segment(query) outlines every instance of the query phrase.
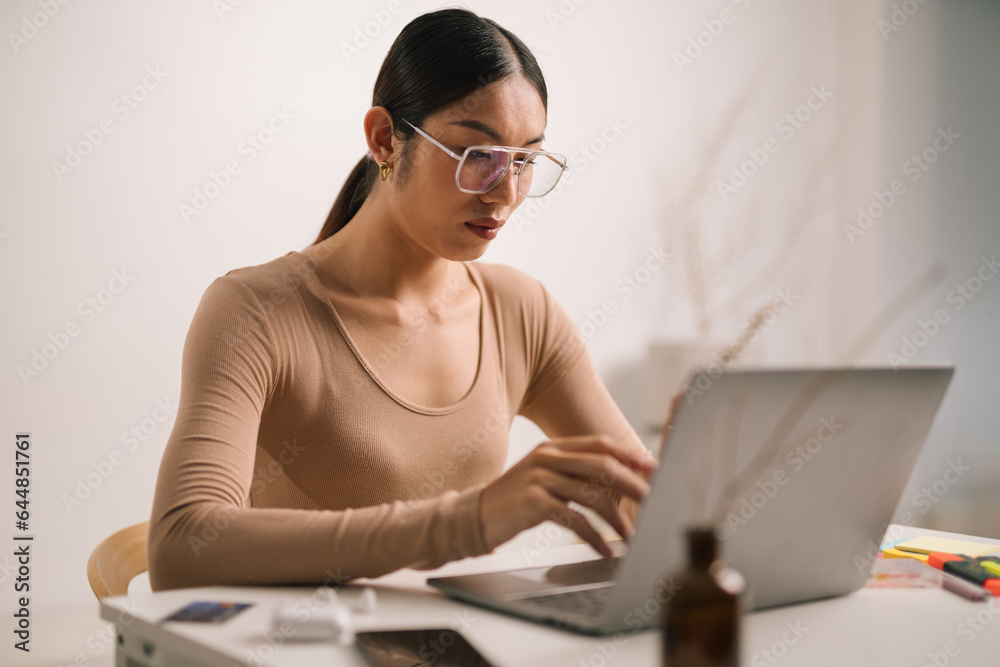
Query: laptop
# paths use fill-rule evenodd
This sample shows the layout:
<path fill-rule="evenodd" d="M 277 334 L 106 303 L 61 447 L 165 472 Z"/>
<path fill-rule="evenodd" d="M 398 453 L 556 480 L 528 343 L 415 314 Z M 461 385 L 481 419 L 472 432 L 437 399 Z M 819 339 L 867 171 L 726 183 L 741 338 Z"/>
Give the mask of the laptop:
<path fill-rule="evenodd" d="M 744 577 L 750 591 L 745 600 L 751 610 L 842 595 L 859 589 L 867 580 L 874 555 L 897 506 L 953 374 L 953 367 L 909 367 L 900 369 L 850 368 L 728 371 L 696 374 L 679 406 L 627 549 L 622 541 L 614 542 L 615 556 L 565 565 L 428 579 L 428 583 L 456 599 L 581 633 L 599 635 L 658 626 L 660 609 L 673 592 L 670 576 L 686 566 L 685 528 L 693 524 L 717 526 L 723 559 Z"/>

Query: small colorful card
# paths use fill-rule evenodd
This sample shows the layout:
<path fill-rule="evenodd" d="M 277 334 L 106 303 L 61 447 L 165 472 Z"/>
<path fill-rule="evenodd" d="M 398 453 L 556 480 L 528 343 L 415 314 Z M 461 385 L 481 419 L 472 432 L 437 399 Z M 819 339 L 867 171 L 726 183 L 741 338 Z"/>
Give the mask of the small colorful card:
<path fill-rule="evenodd" d="M 220 623 L 229 619 L 243 610 L 254 605 L 246 603 L 227 603 L 198 601 L 191 603 L 161 621 L 162 622 L 174 621 L 212 623 Z"/>

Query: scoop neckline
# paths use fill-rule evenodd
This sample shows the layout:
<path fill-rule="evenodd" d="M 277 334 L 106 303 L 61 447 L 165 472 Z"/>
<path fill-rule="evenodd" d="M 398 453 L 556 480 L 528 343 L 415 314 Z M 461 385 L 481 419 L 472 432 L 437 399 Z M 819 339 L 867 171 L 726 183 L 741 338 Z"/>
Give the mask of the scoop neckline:
<path fill-rule="evenodd" d="M 348 345 L 355 357 L 373 381 L 391 398 L 402 406 L 414 412 L 429 415 L 445 415 L 458 411 L 470 401 L 479 386 L 484 367 L 487 301 L 481 278 L 468 262 L 462 262 L 480 296 L 479 333 L 479 350 L 475 377 L 467 392 L 456 402 L 450 405 L 439 407 L 424 406 L 409 400 L 396 393 L 379 375 L 365 357 L 349 332 L 322 284 L 312 260 L 295 249 L 288 253 L 296 256 L 304 267 L 316 294 L 326 306 L 328 312 L 340 333 Z"/>

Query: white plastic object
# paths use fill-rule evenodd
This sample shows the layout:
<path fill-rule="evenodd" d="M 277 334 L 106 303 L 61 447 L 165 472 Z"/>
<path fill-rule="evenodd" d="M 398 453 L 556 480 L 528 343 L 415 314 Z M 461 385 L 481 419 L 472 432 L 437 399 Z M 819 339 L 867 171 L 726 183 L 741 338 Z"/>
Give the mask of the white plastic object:
<path fill-rule="evenodd" d="M 351 608 L 356 612 L 366 614 L 374 612 L 377 606 L 377 598 L 376 591 L 371 586 L 366 586 L 360 591 Z"/>
<path fill-rule="evenodd" d="M 300 603 L 287 603 L 276 608 L 273 620 L 273 630 L 293 640 L 332 640 L 339 645 L 349 645 L 353 643 L 355 634 L 353 619 L 346 605 L 336 602 L 316 606 L 312 608 L 304 606 Z"/>

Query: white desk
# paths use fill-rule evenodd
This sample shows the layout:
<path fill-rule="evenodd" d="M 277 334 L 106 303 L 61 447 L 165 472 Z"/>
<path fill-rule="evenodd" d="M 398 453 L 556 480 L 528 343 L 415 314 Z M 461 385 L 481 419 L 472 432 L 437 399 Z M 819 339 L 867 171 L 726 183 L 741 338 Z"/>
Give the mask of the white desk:
<path fill-rule="evenodd" d="M 1000 597 L 986 602 L 970 602 L 942 589 L 863 589 L 845 597 L 751 613 L 743 617 L 742 664 L 750 666 L 835 665 L 983 666 L 1000 664 Z M 302 667 L 312 665 L 365 665 L 364 660 L 351 649 L 318 642 L 300 642 L 270 634 L 273 608 L 283 602 L 309 599 L 315 588 L 211 587 L 105 599 L 101 604 L 101 617 L 121 625 L 117 665 L 145 665 L 274 665 Z M 428 576 L 488 571 L 525 566 L 524 558 L 518 551 L 455 562 L 432 572 L 405 570 L 340 589 L 341 600 L 351 602 L 364 582 L 377 588 L 379 603 L 374 615 L 354 615 L 358 631 L 373 629 L 455 627 L 495 665 L 591 667 L 657 665 L 661 663 L 660 634 L 654 629 L 631 635 L 596 638 L 577 635 L 452 601 L 424 584 Z M 158 624 L 159 620 L 195 600 L 255 603 L 223 624 L 181 623 Z M 534 561 L 532 565 L 553 565 L 591 557 L 595 554 L 586 544 L 552 548 Z M 1000 541 L 894 526 L 888 535 L 903 537 L 931 534 L 1000 545 Z"/>

